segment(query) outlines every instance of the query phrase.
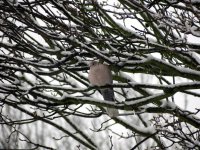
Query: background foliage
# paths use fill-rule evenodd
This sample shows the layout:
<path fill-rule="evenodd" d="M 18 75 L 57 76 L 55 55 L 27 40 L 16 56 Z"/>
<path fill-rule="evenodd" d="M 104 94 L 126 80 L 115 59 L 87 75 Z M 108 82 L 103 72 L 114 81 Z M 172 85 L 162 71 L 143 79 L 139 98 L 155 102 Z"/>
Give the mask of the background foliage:
<path fill-rule="evenodd" d="M 0 110 L 1 114 L 0 125 L 2 135 L 0 139 L 0 148 L 22 148 L 29 149 L 33 148 L 54 149 L 113 149 L 117 150 L 124 149 L 196 149 L 200 148 L 199 134 L 200 120 L 199 116 L 200 96 L 199 90 L 200 86 L 200 61 L 199 57 L 200 51 L 200 2 L 195 0 L 172 1 L 168 0 L 120 0 L 116 1 L 90 0 L 5 0 L 0 2 Z M 88 81 L 88 63 L 92 60 L 99 60 L 111 66 L 113 72 L 115 95 L 117 103 L 103 101 L 97 89 L 103 87 L 92 87 Z M 111 119 L 105 112 L 105 107 L 114 107 L 119 109 L 121 116 Z"/>

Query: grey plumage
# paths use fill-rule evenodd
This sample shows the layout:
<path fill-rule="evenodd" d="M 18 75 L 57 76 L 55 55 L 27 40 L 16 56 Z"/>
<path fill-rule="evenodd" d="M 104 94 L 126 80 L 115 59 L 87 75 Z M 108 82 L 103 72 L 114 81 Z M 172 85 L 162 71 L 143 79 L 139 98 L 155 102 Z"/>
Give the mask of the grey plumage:
<path fill-rule="evenodd" d="M 103 88 L 105 89 L 101 89 L 100 91 L 102 95 L 104 98 L 104 100 L 110 101 L 114 101 L 114 92 L 112 88 Z"/>
<path fill-rule="evenodd" d="M 109 88 L 104 88 L 106 89 L 101 89 L 100 91 L 102 95 L 104 98 L 104 100 L 109 101 L 115 101 L 114 98 L 114 93 L 113 89 Z M 115 117 L 119 115 L 118 110 L 114 108 L 107 108 L 107 112 L 110 117 Z"/>
<path fill-rule="evenodd" d="M 94 61 L 90 63 L 89 80 L 92 85 L 101 86 L 107 85 L 108 84 L 112 85 L 113 81 L 112 78 L 112 74 L 110 69 L 108 65 L 102 64 L 95 61 Z M 105 89 L 100 89 L 100 91 L 102 95 L 106 101 L 114 101 L 114 93 L 113 88 L 103 88 Z M 107 112 L 110 117 L 115 117 L 119 114 L 117 109 L 113 108 L 107 108 Z"/>

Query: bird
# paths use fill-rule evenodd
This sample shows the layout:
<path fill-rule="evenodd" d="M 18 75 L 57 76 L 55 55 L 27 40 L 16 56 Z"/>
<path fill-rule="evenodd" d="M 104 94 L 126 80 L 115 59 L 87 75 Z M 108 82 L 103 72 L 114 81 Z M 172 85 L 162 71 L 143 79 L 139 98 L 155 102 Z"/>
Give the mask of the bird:
<path fill-rule="evenodd" d="M 100 63 L 96 61 L 91 61 L 89 65 L 90 69 L 88 78 L 91 84 L 91 85 L 98 86 L 112 85 L 113 83 L 112 74 L 109 66 L 105 64 Z M 112 87 L 108 87 L 110 88 L 102 88 L 101 87 L 100 92 L 103 97 L 105 101 L 110 101 L 114 102 L 115 100 L 114 95 L 114 91 Z M 112 118 L 117 117 L 119 114 L 118 110 L 114 108 L 107 108 L 107 114 Z"/>

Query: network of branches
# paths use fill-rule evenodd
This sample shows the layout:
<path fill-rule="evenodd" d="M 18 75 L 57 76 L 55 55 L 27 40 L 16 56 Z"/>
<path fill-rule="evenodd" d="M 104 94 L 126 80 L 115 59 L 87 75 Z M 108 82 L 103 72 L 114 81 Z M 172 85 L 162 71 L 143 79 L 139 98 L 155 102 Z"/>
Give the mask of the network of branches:
<path fill-rule="evenodd" d="M 0 148 L 29 148 L 58 149 L 62 148 L 69 149 L 173 149 L 200 149 L 200 120 L 199 116 L 200 96 L 200 43 L 200 1 L 194 0 L 118 0 L 114 1 L 100 0 L 5 0 L 0 2 L 0 121 L 1 127 Z M 88 80 L 88 64 L 92 59 L 111 66 L 114 84 L 101 87 L 92 86 Z M 115 89 L 116 102 L 103 101 L 97 89 L 111 86 Z M 110 118 L 105 111 L 105 107 L 116 108 L 121 112 L 117 118 Z M 194 107 L 187 107 L 188 103 Z"/>

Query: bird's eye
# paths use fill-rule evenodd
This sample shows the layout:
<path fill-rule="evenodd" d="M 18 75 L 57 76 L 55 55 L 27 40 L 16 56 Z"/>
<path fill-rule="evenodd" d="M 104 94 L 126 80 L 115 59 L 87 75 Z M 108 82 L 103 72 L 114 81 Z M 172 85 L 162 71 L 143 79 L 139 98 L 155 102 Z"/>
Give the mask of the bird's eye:
<path fill-rule="evenodd" d="M 90 67 L 95 65 L 96 63 L 97 62 L 93 61 L 90 63 Z"/>

